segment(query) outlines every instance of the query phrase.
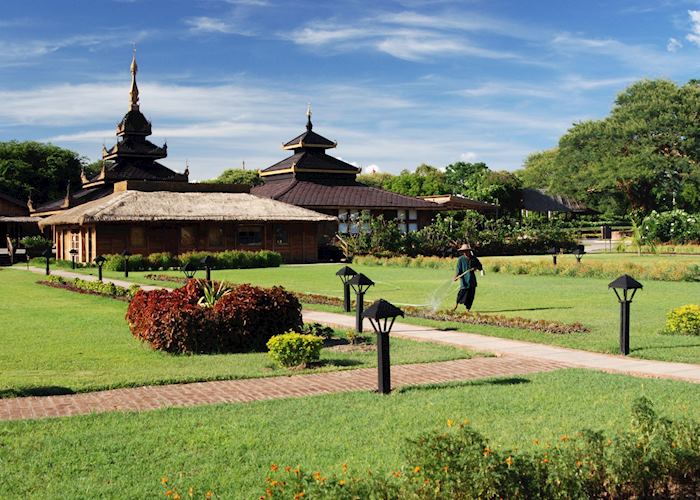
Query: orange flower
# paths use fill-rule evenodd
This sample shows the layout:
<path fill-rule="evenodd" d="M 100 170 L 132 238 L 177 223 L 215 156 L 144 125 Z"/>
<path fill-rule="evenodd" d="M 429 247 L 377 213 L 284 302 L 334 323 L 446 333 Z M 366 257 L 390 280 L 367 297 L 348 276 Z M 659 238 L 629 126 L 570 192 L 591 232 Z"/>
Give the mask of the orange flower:
<path fill-rule="evenodd" d="M 303 491 L 298 493 L 294 496 L 294 500 L 301 500 L 305 495 L 305 493 Z"/>
<path fill-rule="evenodd" d="M 505 461 L 505 463 L 509 466 L 511 466 L 513 463 L 514 462 L 512 456 L 508 456 Z"/>
<path fill-rule="evenodd" d="M 452 427 L 454 424 L 454 420 L 450 419 L 447 419 L 447 425 L 448 427 Z"/>
<path fill-rule="evenodd" d="M 570 439 L 569 436 L 565 435 L 562 435 L 560 438 L 560 440 L 565 442 L 569 440 Z"/>
<path fill-rule="evenodd" d="M 540 441 L 538 439 L 534 439 L 533 442 L 533 444 L 538 445 L 539 445 Z"/>
<path fill-rule="evenodd" d="M 399 478 L 397 477 L 401 477 L 401 475 L 402 475 L 400 471 L 393 471 L 392 474 L 393 476 Z"/>
<path fill-rule="evenodd" d="M 492 451 L 489 447 L 485 447 L 483 454 L 485 456 L 489 456 L 492 452 Z"/>
<path fill-rule="evenodd" d="M 342 486 L 344 486 L 346 483 L 346 481 L 342 479 L 341 479 L 338 484 Z"/>
<path fill-rule="evenodd" d="M 163 478 L 162 476 L 161 482 L 162 484 L 166 484 L 168 481 L 168 479 L 165 475 Z"/>
<path fill-rule="evenodd" d="M 290 472 L 291 470 L 291 466 L 285 466 L 284 470 L 286 471 L 284 472 Z"/>
<path fill-rule="evenodd" d="M 546 464 L 549 463 L 549 459 L 548 458 L 544 458 L 542 461 L 542 463 Z"/>
<path fill-rule="evenodd" d="M 177 493 L 176 492 L 173 496 L 173 500 L 180 500 L 181 498 L 179 494 Z"/>
<path fill-rule="evenodd" d="M 345 474 L 346 471 L 347 473 L 348 467 L 347 463 L 343 463 L 342 466 L 342 470 Z"/>
<path fill-rule="evenodd" d="M 446 472 L 449 470 L 449 467 L 447 466 L 445 466 L 441 469 Z"/>
<path fill-rule="evenodd" d="M 578 460 L 575 463 L 576 467 L 579 468 L 582 466 L 582 462 Z"/>
<path fill-rule="evenodd" d="M 169 497 L 173 494 L 173 491 L 171 490 L 167 490 L 165 493 L 166 496 Z"/>
<path fill-rule="evenodd" d="M 208 500 L 212 498 L 213 496 L 213 492 L 211 491 L 207 491 L 205 497 Z"/>
<path fill-rule="evenodd" d="M 188 490 L 188 495 L 189 497 L 193 497 L 193 489 L 191 486 Z"/>
<path fill-rule="evenodd" d="M 274 472 L 276 472 L 277 471 L 279 467 L 276 464 L 272 463 L 270 467 L 270 469 Z"/>
<path fill-rule="evenodd" d="M 420 466 L 416 466 L 415 468 L 414 466 L 414 473 L 419 473 L 421 471 L 421 467 Z"/>

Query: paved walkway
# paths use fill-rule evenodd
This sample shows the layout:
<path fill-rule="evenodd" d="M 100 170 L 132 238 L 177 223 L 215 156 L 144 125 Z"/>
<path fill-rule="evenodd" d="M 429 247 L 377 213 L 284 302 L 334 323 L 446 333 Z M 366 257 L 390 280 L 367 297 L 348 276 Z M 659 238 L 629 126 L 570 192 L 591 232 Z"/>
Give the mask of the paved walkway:
<path fill-rule="evenodd" d="M 368 368 L 315 374 L 264 378 L 139 387 L 70 395 L 0 399 L 0 420 L 33 419 L 115 411 L 141 411 L 174 406 L 181 407 L 222 403 L 236 403 L 270 399 L 308 396 L 340 392 L 373 390 L 377 388 L 377 368 Z M 535 360 L 511 355 L 502 357 L 463 359 L 444 362 L 393 366 L 391 370 L 392 387 L 397 388 L 411 385 L 471 380 L 492 377 L 514 376 L 553 370 L 566 367 L 563 363 Z"/>
<path fill-rule="evenodd" d="M 478 351 L 506 355 L 516 354 L 533 360 L 555 362 L 571 366 L 600 370 L 608 372 L 655 378 L 668 378 L 700 383 L 700 365 L 637 359 L 618 355 L 612 355 L 571 349 L 543 344 L 512 340 L 461 332 L 437 330 L 432 328 L 396 322 L 391 332 L 391 336 L 427 341 L 444 343 L 463 347 Z M 355 317 L 339 314 L 305 310 L 304 319 L 308 322 L 315 322 L 355 329 Z M 365 328 L 371 331 L 371 326 L 367 324 Z"/>

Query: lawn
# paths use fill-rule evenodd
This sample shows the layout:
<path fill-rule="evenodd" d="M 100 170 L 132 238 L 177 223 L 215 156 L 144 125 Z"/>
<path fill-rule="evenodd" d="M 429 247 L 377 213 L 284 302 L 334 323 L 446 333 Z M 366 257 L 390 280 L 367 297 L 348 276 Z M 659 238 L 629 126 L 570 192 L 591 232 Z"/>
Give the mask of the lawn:
<path fill-rule="evenodd" d="M 557 335 L 524 330 L 482 326 L 420 321 L 441 328 L 455 328 L 465 331 L 601 352 L 619 353 L 619 306 L 613 292 L 608 289 L 608 279 L 518 275 L 489 273 L 480 278 L 474 312 L 569 322 L 580 322 L 592 329 L 590 333 L 582 334 Z M 661 335 L 666 315 L 672 308 L 689 303 L 700 303 L 700 283 L 655 281 L 643 281 L 644 289 L 638 292 L 631 306 L 631 356 L 643 358 L 693 363 L 700 363 L 700 338 Z M 428 305 L 435 303 L 444 308 L 452 305 L 457 285 L 451 282 L 452 271 L 420 268 L 403 268 L 352 265 L 355 270 L 366 274 L 377 283 L 366 294 L 367 304 L 381 297 L 398 305 Z M 213 271 L 213 279 L 224 279 L 236 283 L 246 282 L 264 286 L 281 285 L 291 290 L 341 297 L 342 293 L 340 281 L 335 275 L 338 265 L 318 264 L 314 265 L 292 265 L 275 268 Z M 145 273 L 132 273 L 141 282 Z M 172 275 L 178 275 L 177 271 L 168 271 Z M 659 260 L 665 257 L 651 256 Z M 322 308 L 310 304 L 310 308 Z"/>
<path fill-rule="evenodd" d="M 83 498 L 107 497 L 148 498 L 165 495 L 160 479 L 165 476 L 183 492 L 192 487 L 197 498 L 210 489 L 220 498 L 257 498 L 264 490 L 264 480 L 271 463 L 301 467 L 326 473 L 339 472 L 343 463 L 361 474 L 369 468 L 378 473 L 389 473 L 403 463 L 401 452 L 405 439 L 426 430 L 444 428 L 448 418 L 460 422 L 466 418 L 498 447 L 534 447 L 533 439 L 554 442 L 583 428 L 608 431 L 628 428 L 632 401 L 641 394 L 653 400 L 660 415 L 697 420 L 700 415 L 700 386 L 665 380 L 642 379 L 582 370 L 564 370 L 515 378 L 408 389 L 385 396 L 363 392 L 261 402 L 123 414 L 115 413 L 45 420 L 0 423 L 0 497 Z"/>
<path fill-rule="evenodd" d="M 78 392 L 127 386 L 284 375 L 290 372 L 274 365 L 265 353 L 180 356 L 153 351 L 131 336 L 124 317 L 127 303 L 113 299 L 81 294 L 36 284 L 40 276 L 15 269 L 0 270 L 0 345 L 0 397 Z M 469 351 L 450 346 L 392 339 L 392 362 L 398 364 L 447 360 L 470 357 Z M 321 367 L 313 371 L 323 371 L 376 366 L 376 352 L 341 352 L 322 349 Z"/>

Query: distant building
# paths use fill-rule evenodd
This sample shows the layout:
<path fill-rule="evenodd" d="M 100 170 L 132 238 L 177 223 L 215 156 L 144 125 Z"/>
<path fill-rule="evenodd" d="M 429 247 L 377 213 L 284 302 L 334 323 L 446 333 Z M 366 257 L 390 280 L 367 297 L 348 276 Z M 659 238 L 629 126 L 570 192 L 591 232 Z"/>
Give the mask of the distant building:
<path fill-rule="evenodd" d="M 525 188 L 521 190 L 521 215 L 526 216 L 533 212 L 538 213 L 543 213 L 550 217 L 555 213 L 570 213 L 579 214 L 590 213 L 593 211 L 583 204 L 569 198 L 557 195 L 552 195 L 541 189 Z"/>
<path fill-rule="evenodd" d="M 188 168 L 182 173 L 178 173 L 157 162 L 167 156 L 167 145 L 157 146 L 146 138 L 151 135 L 151 124 L 139 110 L 139 93 L 136 80 L 137 67 L 135 56 L 131 64 L 131 88 L 129 94 L 129 110 L 117 126 L 117 143 L 109 149 L 103 147 L 101 172 L 89 178 L 83 172 L 81 188 L 75 191 L 68 185 L 65 197 L 31 209 L 31 215 L 40 219 L 41 228 L 51 228 L 58 259 L 68 260 L 72 249 L 76 249 L 78 262 L 92 262 L 97 255 L 124 252 L 147 255 L 156 252 L 179 254 L 190 251 L 220 251 L 232 249 L 258 250 L 265 249 L 280 252 L 286 262 L 314 262 L 318 260 L 319 224 L 335 222 L 336 218 L 277 201 L 249 195 L 249 188 L 243 185 L 197 184 L 188 182 Z"/>

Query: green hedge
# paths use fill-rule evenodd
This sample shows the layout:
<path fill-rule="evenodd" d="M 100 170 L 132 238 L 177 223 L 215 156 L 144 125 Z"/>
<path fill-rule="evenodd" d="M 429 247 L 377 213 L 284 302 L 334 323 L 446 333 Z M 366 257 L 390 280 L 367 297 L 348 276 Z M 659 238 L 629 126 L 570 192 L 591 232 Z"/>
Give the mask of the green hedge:
<path fill-rule="evenodd" d="M 265 250 L 255 252 L 232 250 L 217 253 L 205 252 L 190 252 L 175 256 L 167 252 L 151 254 L 147 256 L 136 254 L 129 257 L 129 270 L 136 271 L 163 270 L 180 267 L 189 264 L 198 268 L 203 269 L 201 262 L 204 257 L 209 256 L 213 259 L 212 269 L 238 269 L 272 267 L 279 267 L 282 262 L 282 256 L 276 252 Z M 125 259 L 121 254 L 104 255 L 106 259 L 104 269 L 114 271 L 124 271 Z"/>
<path fill-rule="evenodd" d="M 52 285 L 74 290 L 88 292 L 118 298 L 126 298 L 131 299 L 140 288 L 139 285 L 133 285 L 128 288 L 118 286 L 110 282 L 91 281 L 78 278 L 71 279 L 67 279 L 57 275 L 51 275 L 46 278 L 46 282 Z"/>

